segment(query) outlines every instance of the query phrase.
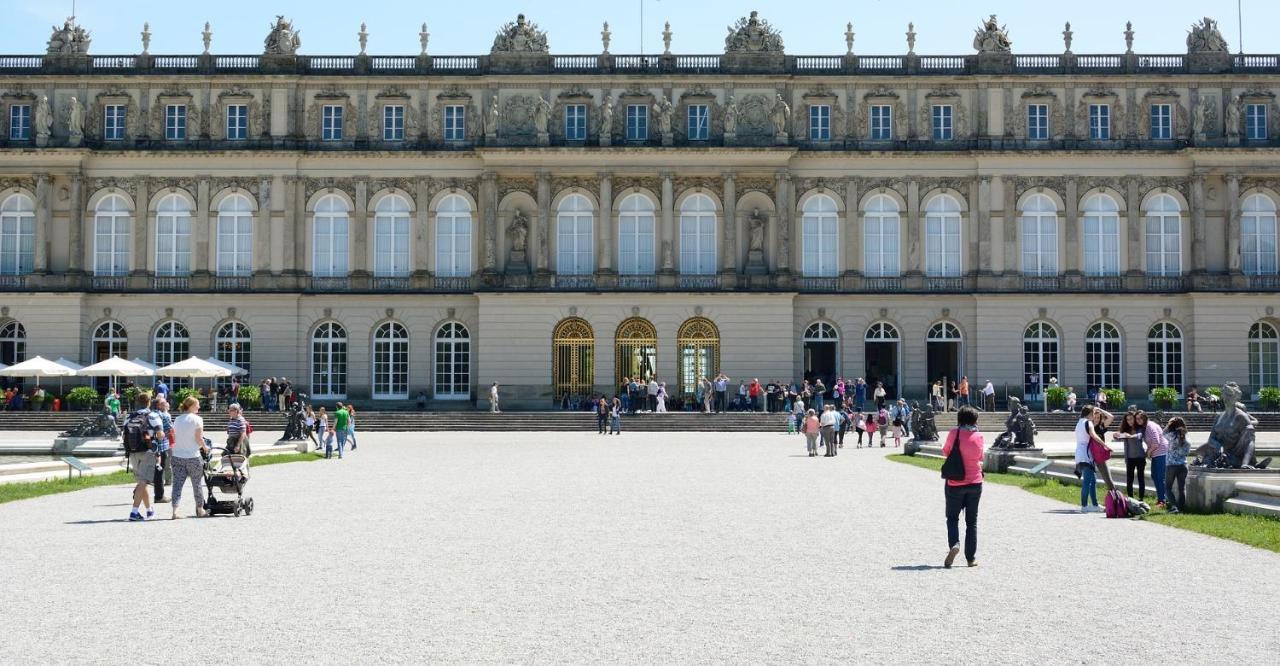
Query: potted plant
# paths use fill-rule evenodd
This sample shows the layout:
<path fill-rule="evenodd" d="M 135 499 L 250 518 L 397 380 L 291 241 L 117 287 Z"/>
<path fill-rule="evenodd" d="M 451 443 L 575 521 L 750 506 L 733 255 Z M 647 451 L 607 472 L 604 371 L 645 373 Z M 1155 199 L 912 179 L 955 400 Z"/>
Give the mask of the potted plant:
<path fill-rule="evenodd" d="M 99 394 L 94 388 L 86 386 L 79 386 L 71 389 L 67 394 L 66 402 L 73 408 L 78 410 L 91 409 L 99 400 Z"/>
<path fill-rule="evenodd" d="M 261 394 L 258 386 L 241 386 L 236 397 L 244 409 L 261 409 Z"/>
<path fill-rule="evenodd" d="M 1158 387 L 1151 390 L 1151 398 L 1157 408 L 1166 410 L 1172 409 L 1178 400 L 1178 394 L 1177 390 L 1171 387 Z"/>
<path fill-rule="evenodd" d="M 1124 409 L 1126 405 L 1127 399 L 1124 389 L 1112 388 L 1110 389 L 1103 389 L 1107 399 L 1107 410 Z"/>
<path fill-rule="evenodd" d="M 1057 386 L 1046 388 L 1045 394 L 1047 403 L 1049 409 L 1061 409 L 1065 408 L 1068 392 L 1065 387 Z"/>
<path fill-rule="evenodd" d="M 1280 408 L 1280 387 L 1263 387 L 1258 391 L 1259 401 L 1263 409 L 1275 409 Z"/>

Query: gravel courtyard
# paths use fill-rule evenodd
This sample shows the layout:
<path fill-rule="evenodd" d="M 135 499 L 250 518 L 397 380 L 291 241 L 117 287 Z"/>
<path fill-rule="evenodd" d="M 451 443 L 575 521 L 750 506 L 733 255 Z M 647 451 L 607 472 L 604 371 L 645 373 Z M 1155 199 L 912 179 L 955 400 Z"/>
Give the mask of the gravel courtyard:
<path fill-rule="evenodd" d="M 884 450 L 845 449 L 837 459 L 807 458 L 798 435 L 511 433 L 367 434 L 348 459 L 259 468 L 249 488 L 258 508 L 253 517 L 126 523 L 128 489 L 104 488 L 0 505 L 0 627 L 0 663 L 221 661 L 254 663 L 489 662 L 882 662 L 1015 663 L 1266 662 L 1280 652 L 1280 636 L 1267 625 L 1280 598 L 1280 555 L 1149 523 L 1105 520 L 1013 488 L 989 484 L 983 492 L 979 568 L 939 569 L 945 548 L 941 482 L 935 473 L 883 460 Z"/>

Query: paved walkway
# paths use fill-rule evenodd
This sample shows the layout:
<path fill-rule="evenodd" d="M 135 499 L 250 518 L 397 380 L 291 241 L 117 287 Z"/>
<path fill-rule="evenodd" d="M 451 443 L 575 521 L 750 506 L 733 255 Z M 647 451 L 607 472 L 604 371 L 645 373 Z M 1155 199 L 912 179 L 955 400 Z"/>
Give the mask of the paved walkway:
<path fill-rule="evenodd" d="M 881 450 L 846 450 L 836 459 L 806 458 L 799 436 L 630 434 L 619 437 L 548 433 L 493 435 L 452 433 L 421 435 L 361 435 L 362 448 L 344 460 L 259 468 L 251 486 L 259 511 L 252 517 L 127 524 L 127 489 L 107 487 L 0 506 L 2 660 L 17 663 L 80 661 L 157 663 L 224 653 L 230 661 L 345 663 L 388 660 L 466 662 L 785 662 L 806 661 L 1018 663 L 1264 662 L 1280 652 L 1280 637 L 1266 625 L 1280 593 L 1280 555 L 1153 524 L 1069 513 L 1063 504 L 995 484 L 984 491 L 979 568 L 939 569 L 945 545 L 940 481 L 934 473 L 886 461 Z"/>

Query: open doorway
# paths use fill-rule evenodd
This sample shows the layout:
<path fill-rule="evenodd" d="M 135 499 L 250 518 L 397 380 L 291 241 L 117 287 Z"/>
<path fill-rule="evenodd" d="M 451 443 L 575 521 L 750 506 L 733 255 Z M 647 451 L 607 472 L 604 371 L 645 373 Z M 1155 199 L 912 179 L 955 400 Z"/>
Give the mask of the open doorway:
<path fill-rule="evenodd" d="M 838 370 L 838 351 L 839 341 L 838 334 L 832 325 L 822 322 L 818 322 L 811 325 L 804 334 L 803 347 L 803 378 L 811 382 L 821 379 L 829 393 L 834 386 Z"/>
<path fill-rule="evenodd" d="M 926 347 L 927 379 L 931 383 L 940 379 L 944 380 L 944 389 L 949 392 L 951 384 L 958 382 L 962 372 L 962 340 L 959 328 L 948 322 L 939 322 L 932 327 L 928 333 Z"/>
<path fill-rule="evenodd" d="M 892 399 L 899 397 L 900 338 L 897 328 L 886 322 L 876 322 L 868 330 L 864 339 L 865 380 L 870 388 L 869 394 L 873 393 L 877 383 L 883 383 L 887 398 Z"/>

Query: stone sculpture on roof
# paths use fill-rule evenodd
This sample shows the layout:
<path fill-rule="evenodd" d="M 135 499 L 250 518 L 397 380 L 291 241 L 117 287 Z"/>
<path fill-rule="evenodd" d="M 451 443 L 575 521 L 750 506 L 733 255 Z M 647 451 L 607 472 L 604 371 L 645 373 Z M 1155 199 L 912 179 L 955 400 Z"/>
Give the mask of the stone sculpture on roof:
<path fill-rule="evenodd" d="M 999 25 L 995 14 L 991 14 L 980 29 L 976 29 L 973 44 L 974 49 L 980 53 L 1011 53 L 1011 41 L 1008 36 L 1007 27 Z"/>
<path fill-rule="evenodd" d="M 283 15 L 277 15 L 277 20 L 264 40 L 264 55 L 295 55 L 301 46 L 300 31 L 294 29 L 291 22 L 286 20 Z"/>
<path fill-rule="evenodd" d="M 54 26 L 47 47 L 47 53 L 53 55 L 84 55 L 88 53 L 91 40 L 89 32 L 75 23 L 75 17 L 69 17 L 61 28 Z"/>
<path fill-rule="evenodd" d="M 1192 24 L 1186 40 L 1188 53 L 1225 53 L 1229 51 L 1227 43 L 1220 31 L 1216 21 L 1208 17 L 1204 17 L 1201 22 Z"/>
<path fill-rule="evenodd" d="M 739 19 L 736 24 L 728 27 L 728 34 L 725 40 L 725 53 L 760 52 L 776 52 L 780 53 L 784 51 L 782 36 L 764 20 L 758 18 L 758 11 L 752 11 L 749 17 Z"/>
<path fill-rule="evenodd" d="M 527 21 L 524 14 L 519 14 L 516 21 L 508 23 L 498 30 L 490 53 L 508 52 L 523 53 L 536 53 L 545 54 L 549 53 L 549 48 L 546 33 L 538 28 L 535 23 Z"/>

